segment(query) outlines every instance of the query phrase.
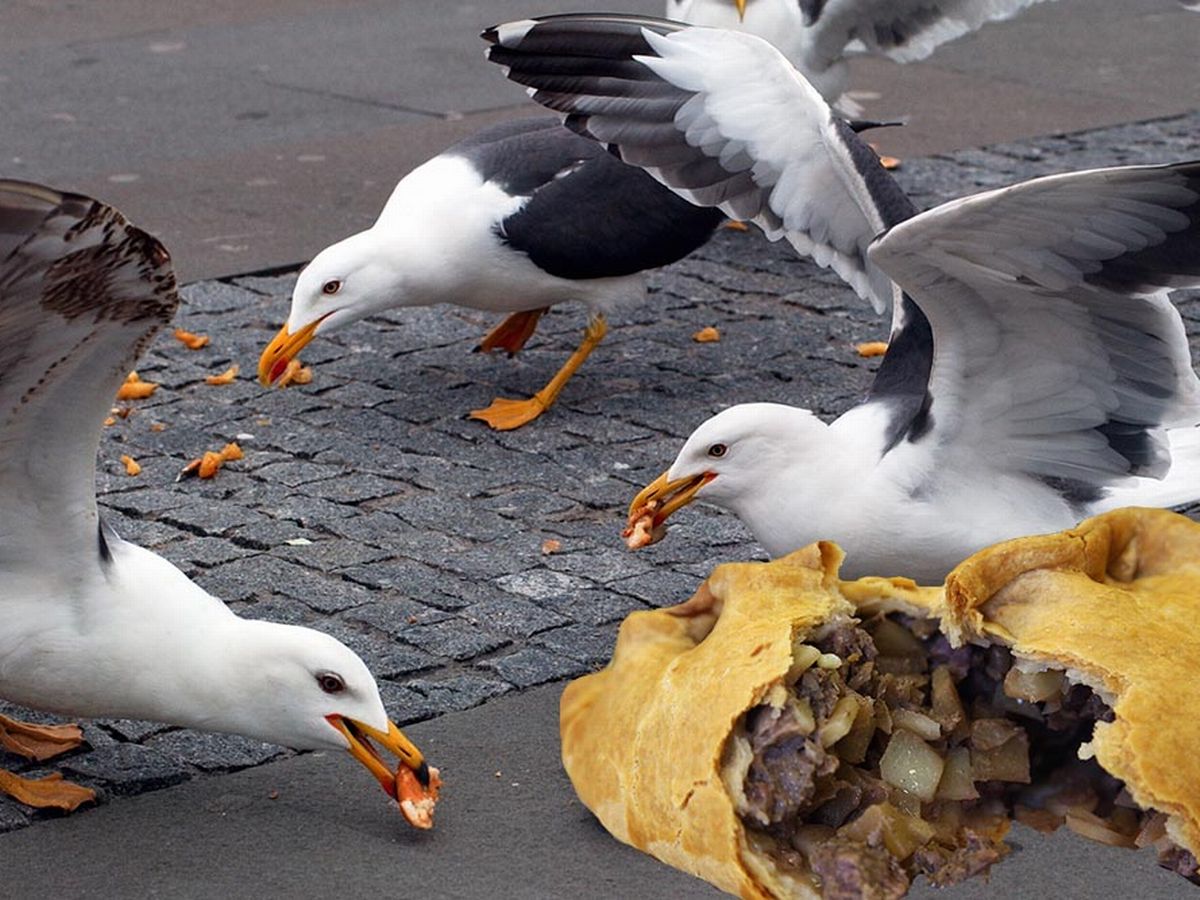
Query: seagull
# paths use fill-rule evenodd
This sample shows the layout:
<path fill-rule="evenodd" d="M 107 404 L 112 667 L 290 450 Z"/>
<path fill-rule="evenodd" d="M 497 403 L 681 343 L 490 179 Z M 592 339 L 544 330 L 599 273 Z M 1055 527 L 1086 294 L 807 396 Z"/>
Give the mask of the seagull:
<path fill-rule="evenodd" d="M 989 23 L 1006 19 L 1043 0 L 927 0 L 666 0 L 666 18 L 693 25 L 741 30 L 772 42 L 829 103 L 854 116 L 861 111 L 845 94 L 849 80 L 848 57 L 868 53 L 904 63 L 925 59 L 944 43 L 975 31 Z"/>
<path fill-rule="evenodd" d="M 750 35 L 634 17 L 581 15 L 525 20 L 487 30 L 491 58 L 542 102 L 565 114 L 568 127 L 603 143 L 695 202 L 716 204 L 837 271 L 860 295 L 893 306 L 891 340 L 866 400 L 829 424 L 807 410 L 773 404 L 736 405 L 699 425 L 668 470 L 635 498 L 630 511 L 655 537 L 674 511 L 699 498 L 735 513 L 772 557 L 824 538 L 843 544 L 849 575 L 897 573 L 934 583 L 970 553 L 1006 537 L 1061 529 L 1105 509 L 1128 505 L 1174 506 L 1200 499 L 1200 390 L 1181 317 L 1167 296 L 1175 288 L 1200 287 L 1200 163 L 1109 168 L 1046 177 L 960 199 L 919 214 L 869 149 L 775 48 Z"/>
<path fill-rule="evenodd" d="M 103 420 L 124 377 L 160 327 L 170 321 L 179 302 L 169 254 L 155 238 L 133 226 L 116 209 L 87 197 L 25 182 L 2 180 L 0 192 L 0 697 L 22 706 L 73 716 L 133 718 L 246 736 L 299 749 L 349 750 L 395 798 L 397 779 L 374 746 L 392 752 L 423 786 L 437 773 L 385 713 L 376 682 L 359 656 L 330 636 L 308 628 L 240 618 L 162 557 L 121 539 L 99 514 L 95 493 L 95 462 Z M 45 728 L 5 719 L 0 724 L 0 747 L 41 760 L 80 743 L 77 728 Z M 93 797 L 93 791 L 52 777 L 35 781 L 0 771 L 0 789 L 27 804 L 70 809 Z"/>
<path fill-rule="evenodd" d="M 674 262 L 706 242 L 724 216 L 718 211 L 686 203 L 637 168 L 625 165 L 603 148 L 564 129 L 556 120 L 544 117 L 506 122 L 481 130 L 413 170 L 398 183 L 374 225 L 321 251 L 301 273 L 293 293 L 289 319 L 259 357 L 259 380 L 264 386 L 274 383 L 312 338 L 386 309 L 446 303 L 509 315 L 480 342 L 479 350 L 520 351 L 550 305 L 581 300 L 591 312 L 581 345 L 541 391 L 524 400 L 501 398 L 469 415 L 500 431 L 518 428 L 545 412 L 607 332 L 606 314 L 622 303 L 635 302 L 645 297 L 644 271 Z"/>

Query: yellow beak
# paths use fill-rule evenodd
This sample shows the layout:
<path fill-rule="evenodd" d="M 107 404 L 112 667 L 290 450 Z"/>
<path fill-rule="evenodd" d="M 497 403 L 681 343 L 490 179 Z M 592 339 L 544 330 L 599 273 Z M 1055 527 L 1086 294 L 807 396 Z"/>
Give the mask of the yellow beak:
<path fill-rule="evenodd" d="M 738 11 L 740 21 L 744 20 L 745 11 L 747 3 L 747 0 L 733 0 Z"/>
<path fill-rule="evenodd" d="M 286 322 L 261 354 L 258 367 L 259 382 L 264 386 L 270 386 L 283 374 L 289 363 L 313 338 L 317 328 L 324 317 L 310 323 L 294 333 L 289 333 Z"/>
<path fill-rule="evenodd" d="M 652 515 L 651 526 L 652 531 L 658 530 L 668 517 L 676 511 L 694 500 L 698 492 L 703 486 L 716 477 L 716 473 L 712 471 L 673 480 L 668 480 L 668 472 L 663 473 L 640 492 L 631 502 L 628 513 L 627 533 L 632 530 L 635 522 L 648 514 Z M 658 531 L 652 543 L 661 537 L 662 533 Z"/>
<path fill-rule="evenodd" d="M 371 741 L 377 741 L 383 749 L 398 757 L 402 764 L 413 770 L 417 779 L 423 786 L 428 787 L 430 782 L 430 772 L 421 752 L 403 733 L 395 723 L 389 721 L 386 734 L 355 720 L 334 714 L 326 717 L 330 724 L 345 736 L 350 745 L 349 752 L 372 773 L 388 795 L 397 799 L 396 777 L 393 771 L 383 760 Z"/>

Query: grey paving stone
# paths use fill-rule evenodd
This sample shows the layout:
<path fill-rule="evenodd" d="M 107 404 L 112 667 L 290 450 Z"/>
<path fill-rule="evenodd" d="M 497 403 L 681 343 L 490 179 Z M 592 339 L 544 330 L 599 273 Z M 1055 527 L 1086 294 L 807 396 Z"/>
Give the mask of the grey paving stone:
<path fill-rule="evenodd" d="M 578 676 L 587 672 L 589 668 L 586 663 L 536 647 L 527 647 L 506 656 L 482 661 L 479 666 L 493 671 L 505 681 L 519 688 L 525 688 L 559 679 Z"/>
<path fill-rule="evenodd" d="M 610 658 L 616 635 L 616 627 L 575 624 L 539 634 L 532 639 L 533 643 L 565 656 L 593 665 L 599 665 Z"/>
<path fill-rule="evenodd" d="M 536 605 L 501 597 L 498 597 L 466 607 L 460 614 L 470 622 L 480 624 L 490 629 L 525 638 L 544 630 L 569 623 L 569 619 Z"/>
<path fill-rule="evenodd" d="M 180 760 L 203 771 L 231 771 L 263 763 L 293 753 L 288 749 L 237 735 L 205 733 L 188 730 L 179 730 L 157 735 L 147 740 L 145 745 L 153 750 Z"/>
<path fill-rule="evenodd" d="M 171 756 L 140 744 L 130 743 L 116 743 L 86 754 L 64 760 L 60 767 L 67 774 L 80 776 L 103 784 L 106 791 L 116 795 L 136 793 L 177 784 L 190 778 L 193 772 L 187 764 Z"/>

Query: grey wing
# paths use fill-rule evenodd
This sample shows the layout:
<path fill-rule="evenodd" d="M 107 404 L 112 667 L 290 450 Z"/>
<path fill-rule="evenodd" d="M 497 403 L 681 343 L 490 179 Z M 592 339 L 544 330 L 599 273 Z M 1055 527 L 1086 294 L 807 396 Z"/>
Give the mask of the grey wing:
<path fill-rule="evenodd" d="M 116 210 L 93 199 L 28 183 L 0 180 L 0 562 L 8 567 L 67 572 L 71 559 L 94 560 L 101 554 L 95 496 L 95 459 L 102 425 L 122 381 L 157 329 L 171 318 L 179 301 L 168 253 L 155 239 L 129 224 Z"/>
<path fill-rule="evenodd" d="M 505 67 L 508 77 L 527 86 L 534 100 L 565 115 L 567 127 L 614 148 L 625 162 L 641 167 L 695 205 L 716 206 L 731 217 L 756 223 L 772 239 L 786 238 L 797 250 L 834 269 L 880 312 L 895 299 L 893 285 L 867 258 L 865 250 L 876 234 L 914 213 L 911 203 L 868 148 L 775 48 L 752 35 L 718 29 L 688 28 L 653 18 L 588 14 L 545 17 L 498 26 L 485 32 L 490 59 Z"/>
<path fill-rule="evenodd" d="M 814 71 L 822 71 L 844 56 L 851 42 L 860 41 L 867 50 L 900 62 L 909 62 L 925 58 L 942 44 L 977 30 L 987 23 L 1006 19 L 1043 0 L 828 0 L 819 3 L 810 1 L 801 5 L 810 24 L 802 53 L 805 64 Z"/>
<path fill-rule="evenodd" d="M 1200 162 L 1164 166 L 1122 167 L 1053 176 L 951 202 L 904 222 L 874 242 L 869 254 L 912 298 L 929 319 L 934 347 L 926 425 L 908 444 L 925 442 L 941 472 L 960 463 L 964 470 L 983 466 L 1097 487 L 1129 474 L 1163 477 L 1170 465 L 1166 428 L 1200 422 L 1200 390 L 1181 317 L 1167 296 L 1172 288 L 1200 286 Z"/>

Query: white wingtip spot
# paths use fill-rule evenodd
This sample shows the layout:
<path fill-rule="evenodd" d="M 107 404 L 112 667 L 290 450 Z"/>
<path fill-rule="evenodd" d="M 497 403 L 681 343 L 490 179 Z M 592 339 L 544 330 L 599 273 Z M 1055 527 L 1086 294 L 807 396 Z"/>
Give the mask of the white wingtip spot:
<path fill-rule="evenodd" d="M 512 49 L 519 45 L 531 29 L 539 23 L 534 19 L 525 19 L 500 25 L 496 31 L 498 45 Z"/>

